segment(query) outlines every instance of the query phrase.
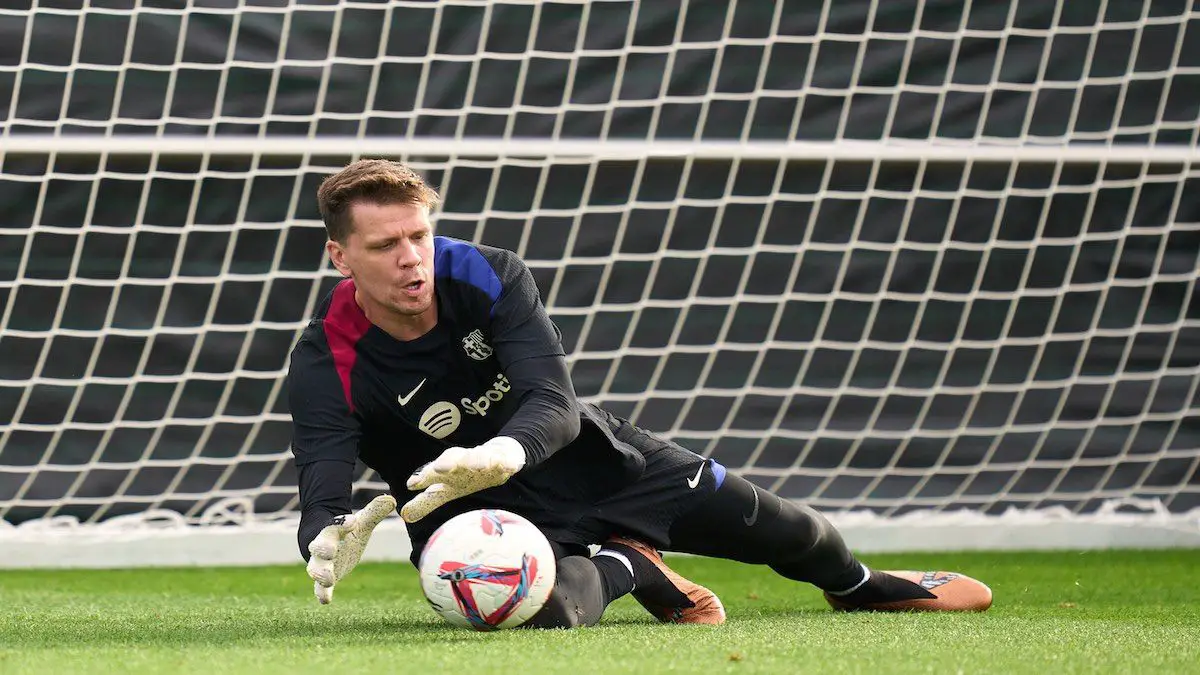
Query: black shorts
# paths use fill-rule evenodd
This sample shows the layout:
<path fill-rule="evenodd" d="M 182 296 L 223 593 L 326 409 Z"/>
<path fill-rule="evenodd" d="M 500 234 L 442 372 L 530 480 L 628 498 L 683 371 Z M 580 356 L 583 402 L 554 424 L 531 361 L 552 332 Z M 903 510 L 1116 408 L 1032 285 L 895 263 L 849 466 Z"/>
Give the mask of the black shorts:
<path fill-rule="evenodd" d="M 617 438 L 640 451 L 646 459 L 645 470 L 639 479 L 578 512 L 578 521 L 567 527 L 543 527 L 548 538 L 564 547 L 577 550 L 582 546 L 602 543 L 614 535 L 628 535 L 662 549 L 669 545 L 668 531 L 677 518 L 698 506 L 717 490 L 725 476 L 725 468 L 714 460 L 705 458 L 670 441 L 625 422 L 614 432 Z"/>
<path fill-rule="evenodd" d="M 588 545 L 600 545 L 614 535 L 624 535 L 639 539 L 658 548 L 668 548 L 670 528 L 677 518 L 697 507 L 716 491 L 725 477 L 725 468 L 718 463 L 616 418 L 611 418 L 614 437 L 638 450 L 647 460 L 641 476 L 629 483 L 623 479 L 613 484 L 611 467 L 587 464 L 587 459 L 562 455 L 562 460 L 582 469 L 583 473 L 573 473 L 571 482 L 561 483 L 552 480 L 557 474 L 544 474 L 540 482 L 525 481 L 455 500 L 434 512 L 439 516 L 408 526 L 409 535 L 414 547 L 411 558 L 415 566 L 421 550 L 436 527 L 458 513 L 481 508 L 496 508 L 510 510 L 526 517 L 539 527 L 555 547 L 558 556 L 584 553 Z M 593 472 L 587 486 L 582 486 L 578 481 L 589 481 L 589 471 Z"/>

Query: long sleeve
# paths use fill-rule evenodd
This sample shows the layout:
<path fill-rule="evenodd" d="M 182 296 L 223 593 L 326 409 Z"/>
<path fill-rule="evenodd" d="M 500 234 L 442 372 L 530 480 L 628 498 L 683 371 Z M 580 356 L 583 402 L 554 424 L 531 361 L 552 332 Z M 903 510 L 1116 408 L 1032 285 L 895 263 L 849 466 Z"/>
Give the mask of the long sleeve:
<path fill-rule="evenodd" d="M 575 439 L 580 431 L 580 417 L 565 358 L 561 356 L 545 356 L 525 359 L 511 364 L 506 373 L 512 387 L 520 396 L 520 407 L 504 426 L 500 435 L 510 436 L 520 442 L 526 452 L 526 466 L 538 464 Z"/>
<path fill-rule="evenodd" d="M 301 511 L 301 517 L 297 534 L 300 553 L 306 562 L 310 556 L 308 546 L 321 530 L 332 522 L 334 517 L 350 513 L 354 465 L 339 460 L 318 460 L 298 467 L 298 481 Z"/>
<path fill-rule="evenodd" d="M 580 431 L 579 409 L 561 341 L 561 334 L 546 312 L 534 280 L 527 266 L 513 253 L 505 251 L 490 261 L 503 285 L 503 292 L 492 307 L 494 341 L 498 359 L 513 389 L 521 396 L 519 409 L 505 425 L 501 433 L 519 440 L 526 452 L 526 467 L 540 463 L 575 439 Z"/>
<path fill-rule="evenodd" d="M 320 530 L 328 524 L 334 516 L 351 512 L 352 478 L 357 459 L 361 429 L 359 421 L 352 413 L 329 354 L 302 340 L 293 353 L 287 382 L 289 405 L 293 429 L 292 450 L 297 471 L 301 519 L 297 534 L 301 555 L 307 560 L 309 556 L 308 545 Z"/>

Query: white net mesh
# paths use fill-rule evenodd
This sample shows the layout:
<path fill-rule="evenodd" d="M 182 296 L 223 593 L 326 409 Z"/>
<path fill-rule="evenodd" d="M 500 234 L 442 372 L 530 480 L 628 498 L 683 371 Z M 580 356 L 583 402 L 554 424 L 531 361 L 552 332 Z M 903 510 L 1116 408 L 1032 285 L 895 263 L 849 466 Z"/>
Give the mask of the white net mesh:
<path fill-rule="evenodd" d="M 679 441 L 763 485 L 830 511 L 862 510 L 885 516 L 932 510 L 998 514 L 1013 506 L 1093 515 L 1122 502 L 1177 515 L 1200 506 L 1200 312 L 1195 283 L 1200 237 L 1200 15 L 1185 3 L 969 3 L 963 8 L 802 7 L 802 3 L 350 3 L 112 2 L 0 11 L 0 79 L 11 92 L 0 147 L 0 298 L 0 522 L 62 517 L 97 523 L 122 515 L 223 522 L 242 512 L 285 515 L 296 506 L 282 378 L 291 344 L 335 276 L 324 260 L 314 194 L 318 181 L 359 154 L 404 158 L 443 190 L 440 233 L 510 248 L 525 256 L 565 337 L 579 395 Z M 364 473 L 359 498 L 383 487 Z"/>

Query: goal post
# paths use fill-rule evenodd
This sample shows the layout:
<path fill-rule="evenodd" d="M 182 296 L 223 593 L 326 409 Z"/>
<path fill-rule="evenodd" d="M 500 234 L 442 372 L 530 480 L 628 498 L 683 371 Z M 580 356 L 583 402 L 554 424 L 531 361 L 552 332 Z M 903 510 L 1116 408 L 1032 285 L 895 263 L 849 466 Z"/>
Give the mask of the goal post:
<path fill-rule="evenodd" d="M 284 383 L 289 349 L 337 275 L 325 259 L 314 191 L 320 180 L 358 156 L 403 159 L 443 192 L 438 233 L 511 249 L 526 259 L 563 337 L 578 395 L 718 461 L 754 483 L 827 512 L 857 551 L 1200 546 L 1200 145 L 1199 14 L 1163 3 L 991 3 L 969 3 L 954 17 L 895 4 L 678 3 L 673 13 L 646 2 L 243 3 L 239 10 L 197 1 L 184 10 L 115 0 L 98 9 L 0 10 L 0 76 L 13 83 L 0 152 L 0 535 L 7 567 L 295 563 L 296 488 Z M 382 524 L 367 559 L 406 559 L 404 531 L 395 517 Z M 354 500 L 359 505 L 387 486 L 360 466 Z"/>

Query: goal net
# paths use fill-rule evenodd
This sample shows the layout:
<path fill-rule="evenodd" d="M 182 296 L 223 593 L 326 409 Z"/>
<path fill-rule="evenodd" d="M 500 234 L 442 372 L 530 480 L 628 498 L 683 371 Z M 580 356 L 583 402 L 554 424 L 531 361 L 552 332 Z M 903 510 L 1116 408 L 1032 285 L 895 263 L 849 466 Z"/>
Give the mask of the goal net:
<path fill-rule="evenodd" d="M 825 510 L 860 550 L 904 548 L 1200 545 L 1200 304 L 1196 293 L 1200 227 L 1200 14 L 1183 3 L 975 3 L 930 9 L 888 3 L 374 2 L 111 2 L 0 9 L 0 80 L 9 92 L 0 144 L 0 533 L 17 565 L 294 561 L 295 485 L 284 377 L 289 350 L 320 299 L 340 278 L 325 259 L 314 191 L 320 180 L 358 156 L 401 158 L 443 191 L 438 233 L 515 250 L 527 260 L 564 338 L 577 393 L 778 493 Z M 370 556 L 406 556 L 401 529 L 391 521 Z M 387 488 L 360 466 L 356 504 Z"/>

